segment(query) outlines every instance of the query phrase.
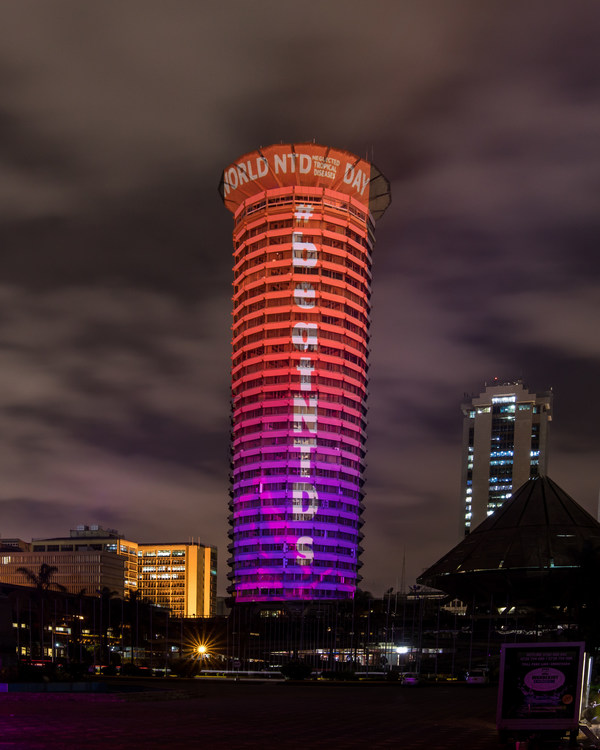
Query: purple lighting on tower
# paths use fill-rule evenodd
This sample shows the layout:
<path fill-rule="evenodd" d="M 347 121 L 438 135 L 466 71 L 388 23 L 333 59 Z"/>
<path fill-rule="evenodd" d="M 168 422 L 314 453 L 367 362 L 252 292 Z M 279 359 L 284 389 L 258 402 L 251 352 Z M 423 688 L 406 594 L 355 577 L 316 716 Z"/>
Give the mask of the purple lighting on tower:
<path fill-rule="evenodd" d="M 246 155 L 225 169 L 220 186 L 221 196 L 234 215 L 234 262 L 232 392 L 230 591 L 238 602 L 352 599 L 359 579 L 365 444 L 371 265 L 374 221 L 389 205 L 389 184 L 375 167 L 349 153 L 313 144 L 288 144 L 269 147 Z"/>

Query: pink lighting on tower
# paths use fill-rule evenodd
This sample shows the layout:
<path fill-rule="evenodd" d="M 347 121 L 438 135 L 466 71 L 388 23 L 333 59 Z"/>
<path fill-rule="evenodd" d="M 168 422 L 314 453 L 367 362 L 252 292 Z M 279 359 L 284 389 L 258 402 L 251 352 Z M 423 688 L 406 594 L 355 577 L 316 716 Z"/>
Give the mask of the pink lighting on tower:
<path fill-rule="evenodd" d="M 234 215 L 234 277 L 232 344 L 232 387 L 230 591 L 238 602 L 348 599 L 353 597 L 359 578 L 365 446 L 371 267 L 374 222 L 390 203 L 388 182 L 373 165 L 347 152 L 312 144 L 274 145 L 246 155 L 224 170 L 219 189 L 225 204 Z"/>

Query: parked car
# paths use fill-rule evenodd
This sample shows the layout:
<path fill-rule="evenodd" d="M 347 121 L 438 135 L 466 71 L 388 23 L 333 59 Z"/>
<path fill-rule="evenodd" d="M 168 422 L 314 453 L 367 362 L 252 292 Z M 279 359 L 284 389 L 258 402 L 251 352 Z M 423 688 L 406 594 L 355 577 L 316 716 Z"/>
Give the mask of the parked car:
<path fill-rule="evenodd" d="M 418 673 L 414 672 L 407 672 L 401 675 L 401 685 L 418 685 L 420 682 L 420 677 Z"/>
<path fill-rule="evenodd" d="M 487 670 L 474 669 L 468 672 L 467 671 L 466 680 L 467 684 L 479 684 L 481 685 L 489 683 L 489 676 Z"/>

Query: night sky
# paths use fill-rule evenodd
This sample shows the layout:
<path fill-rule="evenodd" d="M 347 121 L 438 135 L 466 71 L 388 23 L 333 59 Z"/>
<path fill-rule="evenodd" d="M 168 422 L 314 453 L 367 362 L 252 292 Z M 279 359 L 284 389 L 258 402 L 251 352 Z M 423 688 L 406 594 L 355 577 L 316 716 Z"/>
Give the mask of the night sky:
<path fill-rule="evenodd" d="M 548 474 L 595 516 L 600 482 L 600 260 L 600 4 L 595 0 L 507 2 L 403 0 L 172 2 L 5 2 L 0 11 L 0 535 L 25 539 L 66 534 L 79 523 L 102 524 L 142 542 L 201 540 L 219 547 L 219 593 L 226 592 L 232 219 L 216 192 L 222 169 L 240 155 L 273 142 L 313 141 L 367 155 L 391 182 L 392 204 L 378 225 L 374 260 L 372 345 L 363 587 L 378 595 L 403 580 L 408 584 L 459 540 L 461 400 L 493 379 L 523 378 L 532 390 L 555 389 Z"/>

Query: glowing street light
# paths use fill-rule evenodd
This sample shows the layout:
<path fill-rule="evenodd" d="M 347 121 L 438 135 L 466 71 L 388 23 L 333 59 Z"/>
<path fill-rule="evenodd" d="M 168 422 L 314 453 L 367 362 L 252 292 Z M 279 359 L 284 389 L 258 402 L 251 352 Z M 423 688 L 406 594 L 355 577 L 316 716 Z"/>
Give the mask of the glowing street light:
<path fill-rule="evenodd" d="M 404 665 L 404 659 L 406 654 L 409 653 L 410 649 L 408 646 L 399 646 L 394 649 L 397 655 L 397 666 L 399 667 Z"/>

